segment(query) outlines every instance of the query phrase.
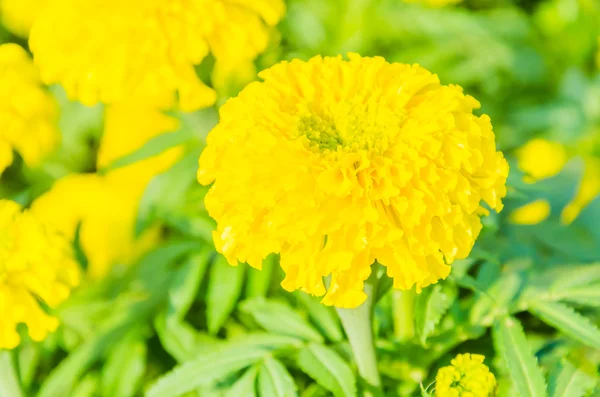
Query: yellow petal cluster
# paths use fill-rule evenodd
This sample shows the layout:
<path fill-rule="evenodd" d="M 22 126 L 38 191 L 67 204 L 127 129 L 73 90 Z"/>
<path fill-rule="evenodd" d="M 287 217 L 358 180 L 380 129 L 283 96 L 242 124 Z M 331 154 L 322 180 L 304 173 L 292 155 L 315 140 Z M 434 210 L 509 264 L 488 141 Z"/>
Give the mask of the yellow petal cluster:
<path fill-rule="evenodd" d="M 525 182 L 534 182 L 538 180 L 548 178 L 557 174 L 561 171 L 568 159 L 566 149 L 560 143 L 549 141 L 541 138 L 537 138 L 529 141 L 516 151 L 516 155 L 518 167 L 526 174 Z"/>
<path fill-rule="evenodd" d="M 16 44 L 2 44 L 0 48 L 0 173 L 13 162 L 13 150 L 19 153 L 28 166 L 37 166 L 43 158 L 47 154 L 54 148 L 60 138 L 57 128 L 57 106 L 53 98 L 41 85 L 38 73 L 31 60 L 25 50 Z"/>
<path fill-rule="evenodd" d="M 38 12 L 45 4 L 49 0 L 0 0 L 0 19 L 2 23 L 8 30 L 17 35 L 26 38 L 28 35 L 34 20 Z"/>
<path fill-rule="evenodd" d="M 97 279 L 105 276 L 115 264 L 128 264 L 148 250 L 159 238 L 160 230 L 152 227 L 136 239 L 135 228 L 139 203 L 145 188 L 153 176 L 168 169 L 181 156 L 181 149 L 175 148 L 154 157 L 111 171 L 105 175 L 93 174 L 72 174 L 56 182 L 51 190 L 39 197 L 32 205 L 32 211 L 41 218 L 60 230 L 72 239 L 79 233 L 79 243 L 88 261 L 88 274 L 90 278 Z M 107 109 L 105 120 L 105 129 L 98 155 L 98 168 L 104 168 L 115 160 L 136 150 L 155 136 L 177 128 L 177 121 L 157 111 L 134 105 L 120 105 Z"/>
<path fill-rule="evenodd" d="M 18 204 L 9 200 L 0 200 L 0 349 L 15 348 L 20 342 L 20 337 L 16 329 L 19 324 L 27 324 L 29 336 L 36 341 L 42 341 L 49 332 L 53 332 L 58 327 L 58 320 L 50 315 L 40 306 L 40 302 L 53 309 L 68 297 L 72 288 L 79 283 L 79 267 L 74 259 L 70 243 L 60 234 L 41 222 L 28 211 L 22 211 Z"/>
<path fill-rule="evenodd" d="M 532 225 L 537 224 L 545 220 L 550 215 L 551 209 L 549 202 L 543 199 L 539 199 L 529 203 L 516 209 L 510 214 L 509 219 L 512 223 L 523 225 Z"/>
<path fill-rule="evenodd" d="M 451 365 L 442 368 L 437 372 L 435 388 L 436 392 L 436 397 L 493 397 L 496 393 L 496 381 L 494 376 L 483 362 L 485 357 L 481 355 L 467 353 L 458 355 L 451 361 Z"/>
<path fill-rule="evenodd" d="M 206 208 L 219 225 L 214 234 L 215 247 L 234 265 L 239 261 L 258 268 L 269 253 L 280 253 L 280 263 L 287 276 L 281 285 L 287 290 L 301 290 L 323 298 L 325 304 L 341 307 L 356 307 L 366 299 L 363 287 L 375 260 L 384 265 L 396 288 L 409 289 L 414 285 L 419 289 L 446 277 L 454 260 L 468 255 L 481 229 L 480 216 L 487 213 L 482 201 L 498 211 L 502 208 L 508 166 L 502 154 L 497 151 L 489 117 L 472 115 L 479 103 L 455 85 L 442 86 L 438 78 L 420 66 L 386 62 L 382 57 L 366 58 L 350 53 L 348 62 L 339 57 L 316 57 L 308 61 L 283 62 L 259 74 L 264 82 L 253 82 L 221 108 L 220 122 L 208 136 L 207 145 L 200 159 L 199 180 L 204 185 L 213 183 L 205 199 Z M 327 292 L 322 278 L 330 275 L 331 279 Z"/>
<path fill-rule="evenodd" d="M 77 99 L 86 104 L 93 104 L 97 102 L 116 103 L 126 99 L 163 108 L 171 107 L 177 102 L 182 110 L 186 111 L 212 105 L 216 94 L 198 78 L 194 68 L 211 52 L 218 63 L 233 64 L 251 61 L 266 48 L 269 38 L 269 27 L 275 25 L 284 13 L 283 0 L 88 0 L 53 0 L 35 20 L 30 35 L 30 46 L 45 83 L 61 83 L 71 98 Z"/>

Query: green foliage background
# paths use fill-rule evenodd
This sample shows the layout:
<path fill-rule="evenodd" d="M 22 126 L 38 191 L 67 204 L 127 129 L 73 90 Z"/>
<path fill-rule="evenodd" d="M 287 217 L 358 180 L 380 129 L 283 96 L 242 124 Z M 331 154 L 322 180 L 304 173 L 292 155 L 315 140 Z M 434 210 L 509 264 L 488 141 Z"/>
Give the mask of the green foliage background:
<path fill-rule="evenodd" d="M 559 224 L 560 211 L 572 197 L 582 174 L 582 161 L 575 156 L 559 175 L 533 185 L 524 184 L 514 161 L 514 150 L 534 137 L 545 137 L 572 146 L 585 139 L 596 139 L 600 133 L 600 75 L 595 59 L 600 33 L 600 3 L 596 0 L 470 0 L 458 5 L 436 10 L 395 0 L 288 0 L 288 12 L 270 49 L 257 60 L 259 70 L 285 59 L 354 52 L 384 56 L 388 61 L 417 62 L 438 74 L 443 83 L 457 83 L 483 103 L 481 111 L 491 116 L 499 145 L 511 163 L 510 188 L 503 213 L 485 218 L 485 227 L 470 257 L 454 264 L 450 278 L 420 293 L 390 291 L 382 281 L 374 319 L 380 368 L 387 396 L 418 396 L 433 382 L 436 371 L 458 353 L 482 353 L 498 380 L 500 397 L 565 397 L 600 396 L 598 370 L 600 362 L 600 201 L 597 197 L 570 227 Z M 43 343 L 25 342 L 12 352 L 0 352 L 0 396 L 78 397 L 265 396 L 353 396 L 362 393 L 365 384 L 358 378 L 346 338 L 333 309 L 302 293 L 287 294 L 279 285 L 282 275 L 275 256 L 267 259 L 262 273 L 246 266 L 230 267 L 214 250 L 211 239 L 212 221 L 201 206 L 205 190 L 194 181 L 197 157 L 207 132 L 217 122 L 216 108 L 182 116 L 182 129 L 167 139 L 156 139 L 120 162 L 121 166 L 150 156 L 184 141 L 191 151 L 170 170 L 154 178 L 145 194 L 138 213 L 138 232 L 154 221 L 163 222 L 167 240 L 132 267 L 79 289 L 57 312 L 63 326 Z M 59 87 L 51 87 L 61 106 L 62 149 L 53 166 L 38 174 L 17 163 L 2 176 L 0 195 L 26 204 L 50 187 L 54 176 L 89 169 L 102 128 L 102 110 L 68 102 Z M 528 226 L 511 225 L 506 219 L 511 210 L 540 197 L 552 205 L 552 215 L 541 224 Z M 238 92 L 243 86 L 230 84 L 219 103 Z M 0 40 L 25 43 L 2 30 Z"/>

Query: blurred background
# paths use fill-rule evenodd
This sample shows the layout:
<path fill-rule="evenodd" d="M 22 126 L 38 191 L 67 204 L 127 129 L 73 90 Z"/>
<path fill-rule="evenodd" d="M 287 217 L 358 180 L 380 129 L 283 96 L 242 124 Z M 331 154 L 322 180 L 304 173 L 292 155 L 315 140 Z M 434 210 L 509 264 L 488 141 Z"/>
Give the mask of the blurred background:
<path fill-rule="evenodd" d="M 123 397 L 141 395 L 179 364 L 196 360 L 196 379 L 179 391 L 156 391 L 151 396 L 187 395 L 210 396 L 230 395 L 241 372 L 210 375 L 217 356 L 235 355 L 235 341 L 245 340 L 244 351 L 267 344 L 264 340 L 245 341 L 248 335 L 270 336 L 270 349 L 284 365 L 282 378 L 292 375 L 299 396 L 347 395 L 323 385 L 305 361 L 298 363 L 295 351 L 301 346 L 272 335 L 326 345 L 349 362 L 349 349 L 334 313 L 303 293 L 286 294 L 279 285 L 282 275 L 275 256 L 268 258 L 261 273 L 246 266 L 230 267 L 211 246 L 213 223 L 201 204 L 206 190 L 196 182 L 197 160 L 208 132 L 218 122 L 218 107 L 257 77 L 255 73 L 282 60 L 355 52 L 365 56 L 381 56 L 391 62 L 418 63 L 439 76 L 443 84 L 457 84 L 482 103 L 478 113 L 491 116 L 499 150 L 503 151 L 511 166 L 505 209 L 484 219 L 484 229 L 469 259 L 456 262 L 451 278 L 423 296 L 410 292 L 388 292 L 377 306 L 375 318 L 381 369 L 389 396 L 418 396 L 420 383 L 431 384 L 436 370 L 458 352 L 477 352 L 487 355 L 500 383 L 500 396 L 517 396 L 490 329 L 498 315 L 512 313 L 523 323 L 529 346 L 548 375 L 564 356 L 585 375 L 587 395 L 600 396 L 596 387 L 600 348 L 598 334 L 566 329 L 572 317 L 549 321 L 528 304 L 536 299 L 568 302 L 595 331 L 600 321 L 600 41 L 600 2 L 596 0 L 469 0 L 463 2 L 379 0 L 287 0 L 285 17 L 269 32 L 269 46 L 254 62 L 223 74 L 214 71 L 215 58 L 209 55 L 197 68 L 198 75 L 218 92 L 217 105 L 194 112 L 160 112 L 133 103 L 116 106 L 87 106 L 68 99 L 59 84 L 43 88 L 56 104 L 50 126 L 60 138 L 36 144 L 31 136 L 14 149 L 14 158 L 0 176 L 0 197 L 15 200 L 63 230 L 73 241 L 86 276 L 81 285 L 55 313 L 62 326 L 42 342 L 32 342 L 24 331 L 21 345 L 0 359 L 0 396 L 90 396 Z M 1 2 L 0 43 L 15 43 L 28 50 L 27 29 L 16 25 L 5 0 Z M 440 309 L 431 327 L 417 314 L 431 298 Z M 0 68 L 0 87 L 15 76 Z M 255 393 L 266 396 L 267 386 L 258 386 Z M 34 15 L 35 5 L 20 4 Z M 8 113 L 0 107 L 0 118 Z"/>

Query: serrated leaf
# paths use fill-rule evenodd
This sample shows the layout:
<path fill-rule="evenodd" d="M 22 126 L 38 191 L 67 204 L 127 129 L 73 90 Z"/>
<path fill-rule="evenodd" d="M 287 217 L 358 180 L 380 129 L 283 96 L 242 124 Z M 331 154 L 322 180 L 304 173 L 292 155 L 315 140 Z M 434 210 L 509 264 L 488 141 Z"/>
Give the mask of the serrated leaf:
<path fill-rule="evenodd" d="M 338 342 L 343 340 L 344 336 L 339 319 L 332 307 L 323 305 L 319 300 L 303 292 L 297 292 L 296 295 L 301 304 L 307 309 L 308 313 L 316 327 L 332 342 Z"/>
<path fill-rule="evenodd" d="M 529 310 L 531 313 L 538 317 L 546 323 L 556 328 L 568 336 L 576 340 L 585 345 L 600 349 L 600 329 L 593 325 L 589 320 L 578 313 L 568 306 L 557 302 L 539 301 L 541 302 L 531 302 Z"/>
<path fill-rule="evenodd" d="M 537 361 L 533 355 L 527 341 L 521 325 L 517 320 L 509 316 L 504 316 L 496 319 L 493 330 L 494 343 L 499 353 L 503 358 L 507 369 L 519 393 L 520 397 L 546 397 L 546 392 L 543 375 L 538 365 Z"/>
<path fill-rule="evenodd" d="M 263 261 L 262 268 L 261 270 L 250 268 L 248 271 L 248 280 L 246 284 L 246 298 L 261 297 L 265 297 L 271 284 L 273 270 L 275 266 L 276 256 L 272 255 Z"/>
<path fill-rule="evenodd" d="M 207 319 L 209 334 L 214 335 L 218 332 L 234 309 L 241 293 L 242 289 L 245 271 L 245 265 L 231 266 L 223 256 L 219 255 L 216 259 L 211 268 L 207 296 Z"/>
<path fill-rule="evenodd" d="M 256 381 L 258 373 L 258 368 L 255 367 L 248 370 L 241 376 L 225 394 L 225 397 L 256 397 Z"/>
<path fill-rule="evenodd" d="M 199 286 L 212 255 L 211 251 L 208 250 L 191 256 L 180 269 L 178 269 L 169 289 L 169 314 L 174 315 L 178 318 L 183 318 L 194 301 Z"/>
<path fill-rule="evenodd" d="M 453 295 L 450 289 L 438 283 L 423 290 L 423 292 L 415 297 L 415 328 L 420 341 L 422 345 L 426 345 L 426 340 L 433 332 L 435 328 L 452 303 L 453 299 Z"/>
<path fill-rule="evenodd" d="M 311 343 L 299 352 L 298 357 L 298 364 L 302 371 L 306 373 L 320 385 L 333 393 L 334 397 L 355 397 L 357 392 L 355 376 L 348 364 L 332 349 L 322 345 Z"/>
<path fill-rule="evenodd" d="M 252 316 L 257 323 L 266 330 L 276 334 L 287 335 L 297 337 L 305 340 L 317 342 L 323 342 L 323 336 L 318 332 L 305 320 L 300 315 L 287 305 L 279 302 L 265 299 L 260 297 L 244 301 L 240 306 L 242 311 Z"/>
<path fill-rule="evenodd" d="M 285 336 L 262 333 L 246 334 L 243 338 L 225 343 L 213 348 L 208 352 L 196 356 L 194 360 L 183 363 L 170 372 L 158 379 L 146 393 L 146 397 L 172 397 L 179 396 L 187 392 L 195 390 L 203 386 L 209 386 L 222 379 L 234 373 L 261 361 L 272 352 L 281 349 L 297 348 L 301 345 L 301 341 L 295 338 Z"/>
<path fill-rule="evenodd" d="M 279 361 L 269 356 L 264 361 L 260 368 L 259 377 L 259 392 L 260 396 L 279 397 L 292 397 L 297 396 L 297 387 L 293 379 L 283 364 Z"/>
<path fill-rule="evenodd" d="M 154 326 L 163 348 L 180 363 L 191 360 L 197 356 L 197 352 L 201 349 L 207 349 L 213 347 L 217 344 L 217 340 L 205 334 L 202 334 L 188 323 L 173 316 L 167 316 L 165 312 L 161 312 L 155 319 Z"/>
<path fill-rule="evenodd" d="M 600 307 L 600 284 L 594 284 L 587 286 L 583 286 L 566 289 L 552 294 L 557 300 L 565 301 L 583 306 L 596 307 Z"/>
<path fill-rule="evenodd" d="M 586 396 L 589 391 L 596 385 L 597 381 L 594 377 L 578 369 L 567 360 L 563 359 L 557 363 L 551 372 L 549 378 L 550 380 L 548 388 L 549 393 L 549 397 L 581 397 Z"/>
<path fill-rule="evenodd" d="M 491 325 L 496 317 L 504 315 L 509 313 L 512 304 L 519 293 L 523 281 L 521 276 L 517 273 L 504 273 L 485 293 L 479 295 L 471 308 L 469 319 L 471 324 L 487 326 Z"/>

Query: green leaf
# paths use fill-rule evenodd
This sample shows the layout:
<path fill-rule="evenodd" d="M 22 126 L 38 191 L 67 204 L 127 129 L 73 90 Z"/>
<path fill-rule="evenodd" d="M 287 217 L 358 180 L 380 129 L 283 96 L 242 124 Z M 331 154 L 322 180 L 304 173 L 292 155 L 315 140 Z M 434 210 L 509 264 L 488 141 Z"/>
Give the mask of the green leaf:
<path fill-rule="evenodd" d="M 576 340 L 585 345 L 600 349 L 600 330 L 587 319 L 576 312 L 570 307 L 561 303 L 555 302 L 542 301 L 538 302 L 531 302 L 529 311 L 545 322 L 561 331 L 566 335 Z"/>
<path fill-rule="evenodd" d="M 449 287 L 445 287 L 440 284 L 436 284 L 424 289 L 421 294 L 417 294 L 415 300 L 415 328 L 421 344 L 425 346 L 427 339 L 433 332 L 435 328 L 449 308 L 454 299 L 454 295 Z"/>
<path fill-rule="evenodd" d="M 421 397 L 432 397 L 430 393 L 426 390 L 422 383 L 420 383 L 420 387 Z"/>
<path fill-rule="evenodd" d="M 83 378 L 75 387 L 70 397 L 97 397 L 100 386 L 100 380 L 98 375 L 95 371 L 90 373 L 83 377 Z"/>
<path fill-rule="evenodd" d="M 535 358 L 531 352 L 521 325 L 517 320 L 509 316 L 504 316 L 496 319 L 493 331 L 494 343 L 498 352 L 503 358 L 507 369 L 519 393 L 520 397 L 546 397 L 546 391 L 544 382 L 544 378 Z"/>
<path fill-rule="evenodd" d="M 246 371 L 244 375 L 240 377 L 226 393 L 224 397 L 256 397 L 256 381 L 258 373 L 258 368 L 254 367 Z"/>
<path fill-rule="evenodd" d="M 103 368 L 101 380 L 102 388 L 102 395 L 106 397 L 133 397 L 139 389 L 146 370 L 146 364 L 147 348 L 145 341 L 138 339 L 126 338 L 111 349 L 108 359 Z"/>
<path fill-rule="evenodd" d="M 292 397 L 297 396 L 297 387 L 288 371 L 281 362 L 269 356 L 264 361 L 260 368 L 259 377 L 259 392 L 260 396 L 277 397 Z"/>
<path fill-rule="evenodd" d="M 550 373 L 549 392 L 549 397 L 582 397 L 588 395 L 588 392 L 598 383 L 596 378 L 578 369 L 567 360 L 564 359 L 559 361 Z"/>
<path fill-rule="evenodd" d="M 176 273 L 169 290 L 169 313 L 175 315 L 179 318 L 183 318 L 188 311 L 194 300 L 205 271 L 209 263 L 212 252 L 206 249 L 205 251 L 191 256 L 181 268 Z"/>
<path fill-rule="evenodd" d="M 242 289 L 245 271 L 245 265 L 231 266 L 223 256 L 219 255 L 216 259 L 211 268 L 207 296 L 207 317 L 209 334 L 214 335 L 218 332 L 234 309 L 241 293 Z"/>
<path fill-rule="evenodd" d="M 289 337 L 260 333 L 247 335 L 240 339 L 225 343 L 199 356 L 193 360 L 179 365 L 172 371 L 161 377 L 146 393 L 146 397 L 175 397 L 197 389 L 202 386 L 208 386 L 262 360 L 276 350 L 294 348 L 298 347 L 301 342 L 297 339 Z"/>
<path fill-rule="evenodd" d="M 182 129 L 175 132 L 160 134 L 150 140 L 137 150 L 112 162 L 109 166 L 99 171 L 100 173 L 104 173 L 142 161 L 158 155 L 169 149 L 176 147 L 189 141 L 195 137 L 194 131 L 187 129 Z"/>
<path fill-rule="evenodd" d="M 323 345 L 311 343 L 298 354 L 298 364 L 301 369 L 319 384 L 328 390 L 332 392 L 335 397 L 353 397 L 357 395 L 356 380 L 354 374 L 348 364 L 333 350 Z"/>
<path fill-rule="evenodd" d="M 264 299 L 259 297 L 244 301 L 239 307 L 242 311 L 252 316 L 257 323 L 266 330 L 276 334 L 287 335 L 297 337 L 308 341 L 323 342 L 323 337 L 305 320 L 296 312 L 287 305 L 279 302 Z"/>
<path fill-rule="evenodd" d="M 10 351 L 4 351 L 0 350 L 0 396 L 21 397 L 23 393 L 20 386 L 12 355 Z"/>
<path fill-rule="evenodd" d="M 332 307 L 323 305 L 320 300 L 300 291 L 295 294 L 299 301 L 307 310 L 311 319 L 315 325 L 327 339 L 333 342 L 339 342 L 343 340 L 344 336 L 339 319 L 337 315 Z"/>
<path fill-rule="evenodd" d="M 163 348 L 180 363 L 191 360 L 196 357 L 199 351 L 208 349 L 215 346 L 217 340 L 207 335 L 200 333 L 188 323 L 173 316 L 168 316 L 164 311 L 155 318 L 154 325 Z"/>
<path fill-rule="evenodd" d="M 273 270 L 275 266 L 277 258 L 274 254 L 264 259 L 261 270 L 250 268 L 248 271 L 248 279 L 246 285 L 246 291 L 245 295 L 247 298 L 260 297 L 264 297 L 267 295 L 272 279 Z"/>
<path fill-rule="evenodd" d="M 200 154 L 200 150 L 192 150 L 181 158 L 168 170 L 155 176 L 150 182 L 145 189 L 139 204 L 135 230 L 135 235 L 138 236 L 152 224 L 155 219 L 155 215 L 162 215 L 166 217 L 170 210 L 180 206 L 191 185 L 196 182 L 196 178 L 195 171 L 198 165 L 198 158 Z"/>
<path fill-rule="evenodd" d="M 522 277 L 517 273 L 513 272 L 503 274 L 497 281 L 492 284 L 485 294 L 480 294 L 472 306 L 470 314 L 470 323 L 474 325 L 479 325 L 488 326 L 492 324 L 495 318 L 509 313 L 512 305 L 519 293 L 522 285 Z"/>

